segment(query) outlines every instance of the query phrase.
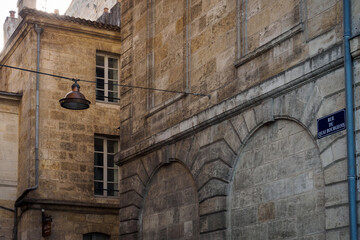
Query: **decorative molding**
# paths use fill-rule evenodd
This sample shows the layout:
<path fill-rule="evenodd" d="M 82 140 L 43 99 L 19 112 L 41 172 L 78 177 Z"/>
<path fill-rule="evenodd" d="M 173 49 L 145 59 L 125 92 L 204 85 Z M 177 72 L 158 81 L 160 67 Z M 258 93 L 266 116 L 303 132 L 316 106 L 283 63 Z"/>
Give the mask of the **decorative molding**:
<path fill-rule="evenodd" d="M 24 199 L 21 203 L 22 206 L 27 205 L 33 205 L 29 208 L 33 209 L 37 207 L 40 209 L 46 207 L 47 210 L 62 211 L 68 211 L 82 213 L 105 214 L 118 215 L 119 208 L 121 207 L 117 204 L 92 203 L 65 201 L 47 199 Z"/>
<path fill-rule="evenodd" d="M 155 67 L 154 54 L 155 56 L 154 49 L 154 41 L 155 25 L 155 21 L 154 17 L 155 13 L 155 0 L 148 0 L 147 3 L 147 26 L 146 24 L 147 30 L 146 52 L 146 58 L 147 68 L 146 72 L 147 86 L 148 88 L 152 88 L 154 83 L 155 77 Z M 147 90 L 147 109 L 149 110 L 153 108 L 154 106 L 154 97 L 155 99 L 154 93 L 149 90 Z"/>
<path fill-rule="evenodd" d="M 181 93 L 182 94 L 178 94 L 174 97 L 162 103 L 148 111 L 148 112 L 145 116 L 145 118 L 148 118 L 164 109 L 176 102 L 183 98 L 187 96 L 187 94 Z"/>
<path fill-rule="evenodd" d="M 254 51 L 245 55 L 245 56 L 235 61 L 235 67 L 237 68 L 246 63 L 252 60 L 273 48 L 273 47 L 278 45 L 283 42 L 293 37 L 297 34 L 303 31 L 304 28 L 302 23 L 300 23 L 295 26 L 272 40 L 264 45 L 258 48 Z"/>
<path fill-rule="evenodd" d="M 269 98 L 274 98 L 280 96 L 308 83 L 330 72 L 343 66 L 343 49 L 342 45 L 335 45 L 335 46 L 319 54 L 300 63 L 277 75 L 272 77 L 257 85 L 195 115 L 175 125 L 144 140 L 138 144 L 120 152 L 115 157 L 116 163 L 120 166 L 160 148 L 186 138 L 202 130 L 239 114 L 245 110 L 254 106 Z"/>
<path fill-rule="evenodd" d="M 351 54 L 354 59 L 360 58 L 360 34 L 358 35 L 353 37 L 350 41 Z"/>

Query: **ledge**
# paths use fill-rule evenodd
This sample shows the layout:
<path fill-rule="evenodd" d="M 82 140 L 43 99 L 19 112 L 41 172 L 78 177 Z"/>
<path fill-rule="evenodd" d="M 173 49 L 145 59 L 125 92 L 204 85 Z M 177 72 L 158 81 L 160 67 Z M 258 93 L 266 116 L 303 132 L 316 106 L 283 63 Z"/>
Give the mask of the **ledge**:
<path fill-rule="evenodd" d="M 357 35 L 353 37 L 350 41 L 350 49 L 352 57 L 355 59 L 360 57 L 360 35 Z"/>
<path fill-rule="evenodd" d="M 278 44 L 291 38 L 297 34 L 303 31 L 303 25 L 304 24 L 300 23 L 295 26 L 289 30 L 278 36 L 269 42 L 262 46 L 258 48 L 254 51 L 247 54 L 239 59 L 235 61 L 235 67 L 237 68 L 246 63 L 261 55 L 267 51 L 268 51 Z"/>
<path fill-rule="evenodd" d="M 334 70 L 343 66 L 343 51 L 342 44 L 333 46 L 333 47 L 319 54 L 300 63 L 277 75 L 272 77 L 257 85 L 199 113 L 190 118 L 183 121 L 175 125 L 144 140 L 138 144 L 120 152 L 115 155 L 115 162 L 120 166 L 148 153 L 159 149 L 163 146 L 168 145 L 192 135 L 208 127 L 216 124 L 239 114 L 245 109 L 254 106 L 268 98 L 273 98 L 289 92 L 318 78 Z"/>
<path fill-rule="evenodd" d="M 105 214 L 104 213 L 104 209 L 107 214 L 118 214 L 120 207 L 118 204 L 114 204 L 94 203 L 90 203 L 70 201 L 64 201 L 48 199 L 38 199 L 30 198 L 28 199 L 24 199 L 21 203 L 21 205 L 31 204 L 34 205 L 34 204 L 39 205 L 47 205 L 46 209 L 51 210 L 56 210 L 63 211 L 70 210 L 68 211 L 87 212 L 97 212 Z M 43 208 L 43 206 L 40 207 Z"/>
<path fill-rule="evenodd" d="M 187 95 L 183 93 L 182 94 L 178 94 L 174 97 L 162 103 L 155 107 L 150 110 L 149 110 L 148 114 L 145 115 L 145 118 L 148 118 L 164 109 L 181 99 L 185 97 Z"/>

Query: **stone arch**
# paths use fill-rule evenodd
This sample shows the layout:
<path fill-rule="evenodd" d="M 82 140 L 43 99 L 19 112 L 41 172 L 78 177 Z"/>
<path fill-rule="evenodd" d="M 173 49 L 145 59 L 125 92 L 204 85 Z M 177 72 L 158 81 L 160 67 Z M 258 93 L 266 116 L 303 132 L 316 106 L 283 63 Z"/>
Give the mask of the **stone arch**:
<path fill-rule="evenodd" d="M 321 163 L 319 150 L 310 131 L 297 121 L 292 121 L 288 118 L 277 118 L 277 120 L 254 126 L 244 139 L 244 146 L 240 149 L 230 184 L 228 202 L 229 213 L 228 218 L 228 235 L 235 239 L 268 239 L 311 236 L 317 238 L 324 237 L 325 231 L 324 184 L 323 168 Z"/>
<path fill-rule="evenodd" d="M 147 187 L 139 217 L 139 224 L 138 228 L 140 239 L 192 239 L 199 239 L 199 208 L 197 192 L 194 180 L 191 173 L 183 163 L 175 159 L 171 159 L 168 163 L 160 164 L 153 172 L 147 184 Z"/>

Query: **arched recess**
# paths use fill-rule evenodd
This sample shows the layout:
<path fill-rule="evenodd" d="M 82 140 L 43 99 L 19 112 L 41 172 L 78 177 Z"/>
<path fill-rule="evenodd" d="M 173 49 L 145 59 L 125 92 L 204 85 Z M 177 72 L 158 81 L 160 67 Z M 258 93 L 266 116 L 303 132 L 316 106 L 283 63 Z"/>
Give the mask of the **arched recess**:
<path fill-rule="evenodd" d="M 147 190 L 140 216 L 139 225 L 140 239 L 146 240 L 149 239 L 199 239 L 199 207 L 196 186 L 193 178 L 189 170 L 181 163 L 177 161 L 173 161 L 168 164 L 161 165 L 153 174 L 147 186 Z"/>
<path fill-rule="evenodd" d="M 229 221 L 228 232 L 232 239 L 299 239 L 305 237 L 312 237 L 312 239 L 325 239 L 324 176 L 318 149 L 311 135 L 298 122 L 282 119 L 268 123 L 257 129 L 253 135 L 248 138 L 239 156 L 235 166 L 229 194 Z"/>

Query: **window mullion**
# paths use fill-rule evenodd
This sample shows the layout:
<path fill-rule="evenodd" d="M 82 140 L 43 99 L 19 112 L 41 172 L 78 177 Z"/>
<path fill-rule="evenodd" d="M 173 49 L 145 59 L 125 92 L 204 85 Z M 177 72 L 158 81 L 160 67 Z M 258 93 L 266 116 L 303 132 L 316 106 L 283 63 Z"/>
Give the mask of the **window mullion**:
<path fill-rule="evenodd" d="M 105 79 L 104 83 L 105 81 L 104 89 L 105 87 L 105 94 L 106 98 L 104 100 L 107 102 L 109 102 L 108 93 L 108 56 L 105 56 L 105 61 L 104 66 L 105 64 L 104 68 L 105 66 L 105 73 L 104 75 Z"/>
<path fill-rule="evenodd" d="M 103 168 L 104 174 L 104 189 L 107 189 L 107 178 L 108 180 L 107 171 L 108 173 L 107 169 L 108 167 L 107 156 L 107 139 L 104 139 L 104 170 Z M 105 191 L 105 196 L 108 196 L 108 190 Z"/>

